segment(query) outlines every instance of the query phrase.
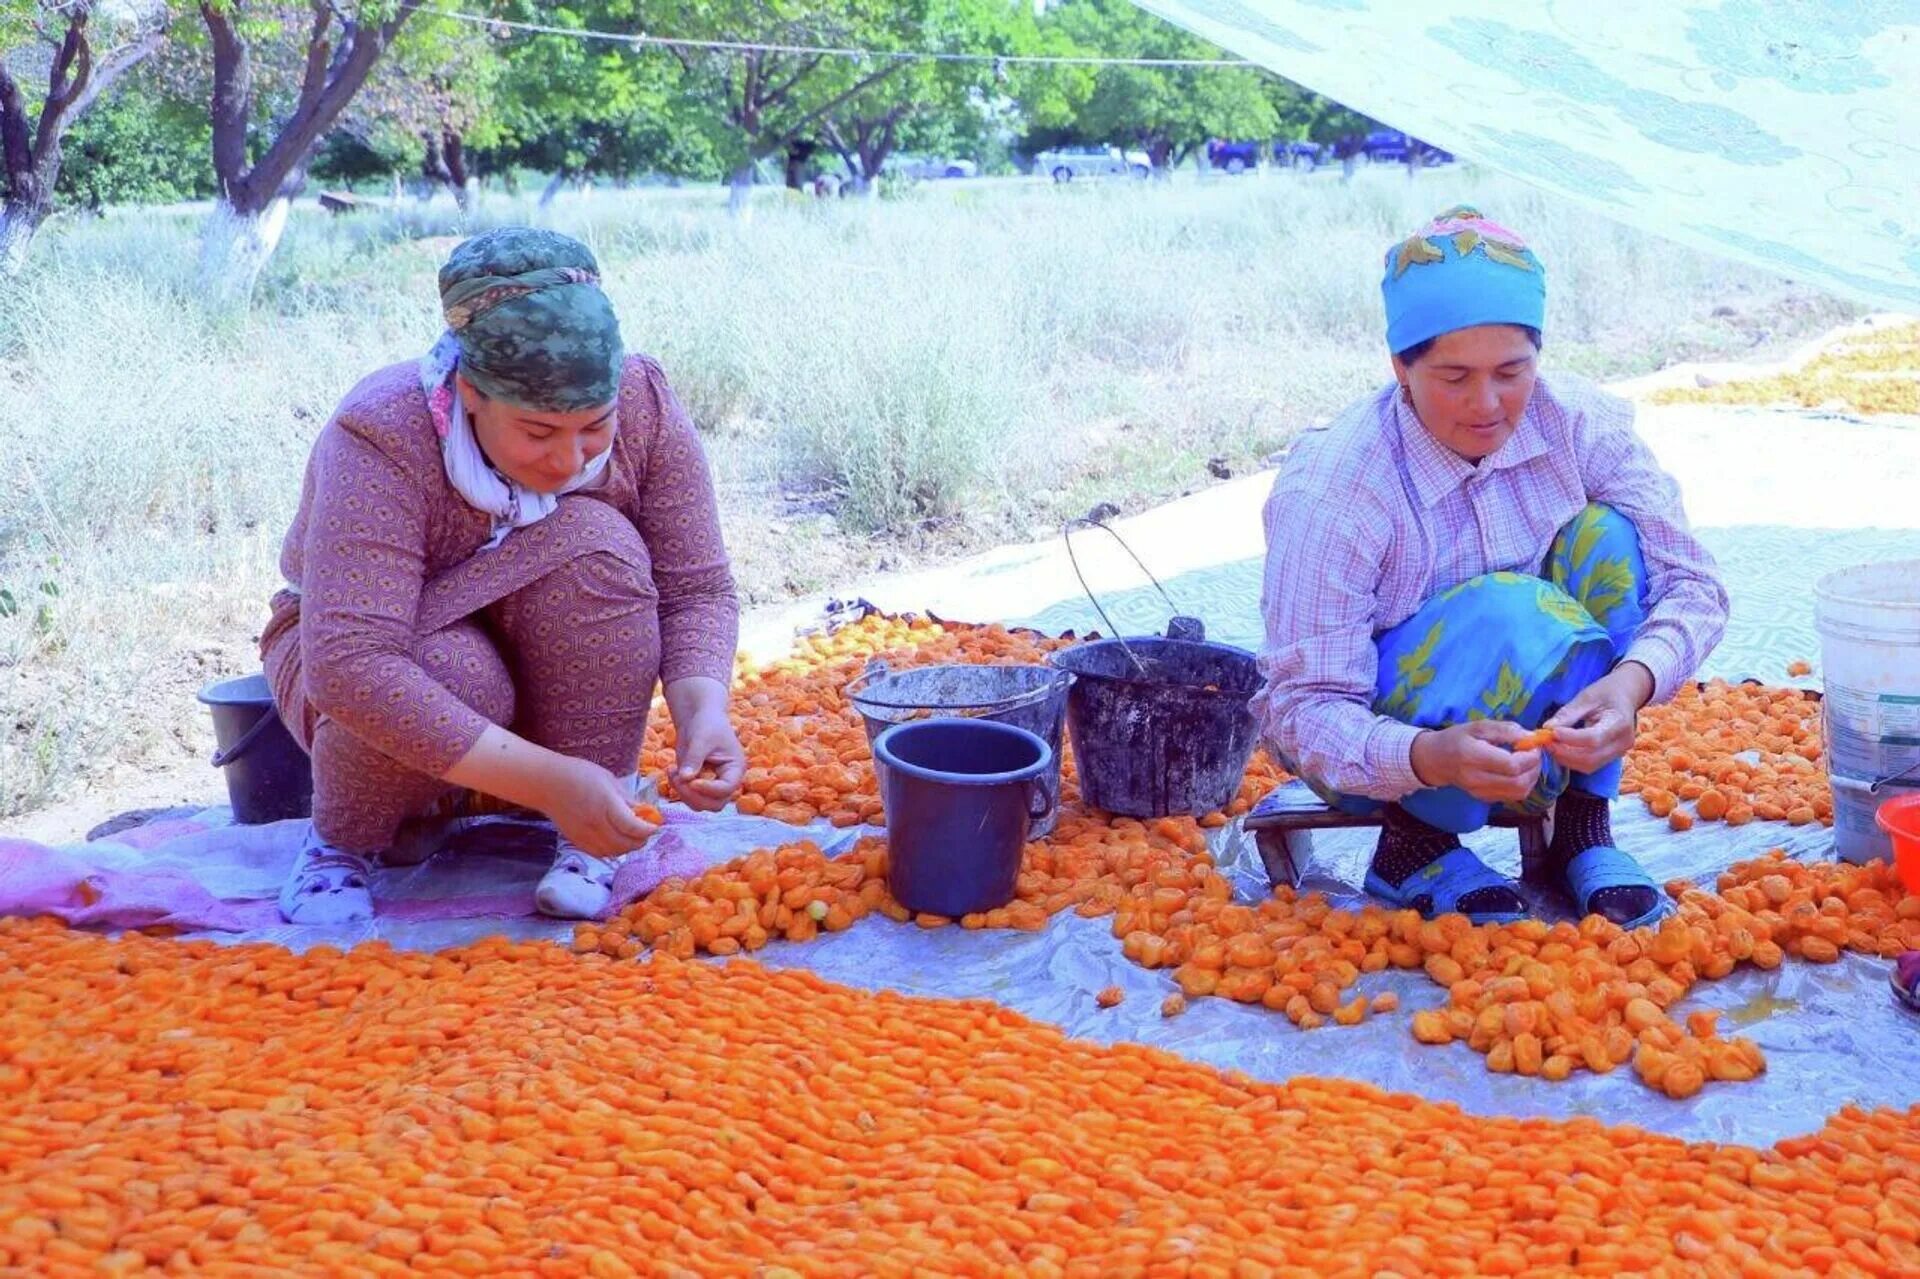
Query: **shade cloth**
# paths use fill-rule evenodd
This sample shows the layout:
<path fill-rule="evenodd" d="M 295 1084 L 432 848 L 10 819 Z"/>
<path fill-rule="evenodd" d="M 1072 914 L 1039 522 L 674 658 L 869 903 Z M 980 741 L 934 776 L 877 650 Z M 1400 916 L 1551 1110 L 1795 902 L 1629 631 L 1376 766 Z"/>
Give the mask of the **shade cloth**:
<path fill-rule="evenodd" d="M 1701 4 L 1630 0 L 1598 7 L 1581 0 L 1138 0 L 1144 7 L 1331 99 L 1461 156 L 1549 189 L 1644 229 L 1869 301 L 1913 309 L 1920 301 L 1920 0 L 1837 0 L 1827 3 L 1732 0 Z"/>

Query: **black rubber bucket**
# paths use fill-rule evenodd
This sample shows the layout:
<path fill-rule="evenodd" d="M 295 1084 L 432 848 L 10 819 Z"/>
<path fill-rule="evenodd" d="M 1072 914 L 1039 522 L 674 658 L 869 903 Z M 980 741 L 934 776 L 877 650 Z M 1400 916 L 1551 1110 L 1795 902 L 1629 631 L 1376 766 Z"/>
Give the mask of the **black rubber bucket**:
<path fill-rule="evenodd" d="M 895 899 L 910 910 L 955 917 L 1005 906 L 1014 896 L 1029 824 L 1046 802 L 1041 779 L 1053 762 L 1052 751 L 1038 735 L 1017 727 L 984 720 L 940 718 L 895 725 L 882 732 L 874 745 L 876 759 L 886 765 L 883 799 L 888 819 L 888 884 Z"/>
<path fill-rule="evenodd" d="M 218 749 L 210 762 L 224 771 L 230 801 L 237 823 L 256 824 L 311 816 L 312 781 L 310 760 L 280 720 L 265 675 L 256 674 L 211 684 L 199 692 L 198 700 L 210 708 Z"/>
<path fill-rule="evenodd" d="M 1042 665 L 939 665 L 894 673 L 878 661 L 844 691 L 863 718 L 870 746 L 890 725 L 934 718 L 968 718 L 1010 724 L 1038 735 L 1048 746 L 1054 758 L 1041 777 L 1046 806 L 1029 828 L 1030 839 L 1049 835 L 1056 825 L 1060 785 L 1060 758 L 1070 674 Z M 885 796 L 886 766 L 875 757 L 875 771 L 881 794 Z"/>
<path fill-rule="evenodd" d="M 1258 738 L 1250 701 L 1261 685 L 1254 654 L 1235 647 L 1198 640 L 1149 637 L 1094 641 L 1055 652 L 1048 660 L 1077 677 L 1068 698 L 1068 726 L 1082 799 L 1099 810 L 1130 817 L 1199 816 L 1223 810 L 1235 798 Z"/>

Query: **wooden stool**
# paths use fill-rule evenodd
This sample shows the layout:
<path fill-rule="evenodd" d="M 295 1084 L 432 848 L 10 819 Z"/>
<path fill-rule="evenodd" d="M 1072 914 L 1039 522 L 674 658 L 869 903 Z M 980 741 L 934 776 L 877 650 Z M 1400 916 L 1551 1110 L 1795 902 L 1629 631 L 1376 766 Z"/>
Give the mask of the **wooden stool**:
<path fill-rule="evenodd" d="M 1304 782 L 1295 780 L 1271 793 L 1242 823 L 1243 829 L 1252 834 L 1272 885 L 1299 886 L 1301 865 L 1305 849 L 1294 842 L 1298 835 L 1313 830 L 1382 827 L 1383 815 L 1360 816 L 1331 809 Z M 1519 831 L 1523 882 L 1545 885 L 1550 879 L 1545 873 L 1546 854 L 1551 834 L 1547 817 L 1524 817 L 1504 808 L 1495 808 L 1490 825 Z"/>

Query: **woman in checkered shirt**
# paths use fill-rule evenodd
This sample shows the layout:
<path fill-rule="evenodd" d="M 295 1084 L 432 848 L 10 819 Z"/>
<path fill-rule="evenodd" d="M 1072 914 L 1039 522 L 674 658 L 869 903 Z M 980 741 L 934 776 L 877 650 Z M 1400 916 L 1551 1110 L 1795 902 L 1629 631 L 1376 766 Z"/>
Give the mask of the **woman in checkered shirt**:
<path fill-rule="evenodd" d="M 1671 696 L 1720 641 L 1729 605 L 1712 558 L 1689 530 L 1676 484 L 1632 430 L 1632 406 L 1577 379 L 1537 371 L 1545 306 L 1545 269 L 1519 236 L 1469 208 L 1451 209 L 1388 252 L 1383 289 L 1395 382 L 1298 443 L 1279 474 L 1265 513 L 1268 550 L 1263 593 L 1265 687 L 1257 702 L 1267 743 L 1329 802 L 1349 811 L 1382 813 L 1384 828 L 1366 881 L 1370 893 L 1431 915 L 1461 910 L 1477 922 L 1519 919 L 1527 909 L 1515 886 L 1462 846 L 1458 836 L 1484 826 L 1496 805 L 1555 816 L 1550 858 L 1580 909 L 1631 927 L 1658 920 L 1668 904 L 1641 866 L 1613 845 L 1608 814 L 1641 707 Z"/>

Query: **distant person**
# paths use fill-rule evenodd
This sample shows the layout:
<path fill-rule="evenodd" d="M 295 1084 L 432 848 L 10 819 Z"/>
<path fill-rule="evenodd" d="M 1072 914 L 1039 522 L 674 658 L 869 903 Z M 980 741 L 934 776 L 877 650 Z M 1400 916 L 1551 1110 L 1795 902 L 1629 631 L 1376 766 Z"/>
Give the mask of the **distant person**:
<path fill-rule="evenodd" d="M 737 603 L 706 463 L 692 424 L 651 358 L 627 354 L 593 254 L 581 243 L 550 231 L 503 227 L 460 243 L 438 274 L 446 330 L 424 358 L 374 372 L 350 391 L 317 438 L 280 563 L 288 586 L 275 596 L 261 651 L 280 714 L 313 761 L 313 828 L 279 897 L 291 923 L 338 923 L 372 915 L 369 869 L 380 858 L 416 860 L 435 835 L 428 813 L 460 787 L 546 814 L 559 831 L 556 857 L 537 888 L 537 908 L 556 917 L 595 917 L 608 907 L 615 856 L 637 847 L 654 829 L 634 816 L 638 757 L 657 680 L 677 731 L 677 791 L 694 808 L 718 809 L 738 790 L 745 759 L 727 714 L 737 632 Z"/>
<path fill-rule="evenodd" d="M 1713 560 L 1689 530 L 1677 486 L 1634 432 L 1632 406 L 1573 377 L 1537 371 L 1545 309 L 1545 269 L 1519 236 L 1469 208 L 1453 208 L 1388 252 L 1382 286 L 1394 383 L 1350 407 L 1324 431 L 1301 439 L 1278 474 L 1266 512 L 1262 733 L 1288 766 L 1340 809 L 1383 814 L 1384 826 L 1365 884 L 1378 899 L 1430 915 L 1461 911 L 1477 922 L 1520 919 L 1526 907 L 1515 886 L 1461 846 L 1459 835 L 1483 827 L 1497 805 L 1555 817 L 1549 857 L 1581 910 L 1633 927 L 1659 919 L 1668 904 L 1644 869 L 1613 845 L 1608 812 L 1642 707 L 1671 696 L 1718 644 L 1729 606 Z M 1526 746 L 1522 737 L 1545 724 L 1554 736 L 1542 749 Z"/>

